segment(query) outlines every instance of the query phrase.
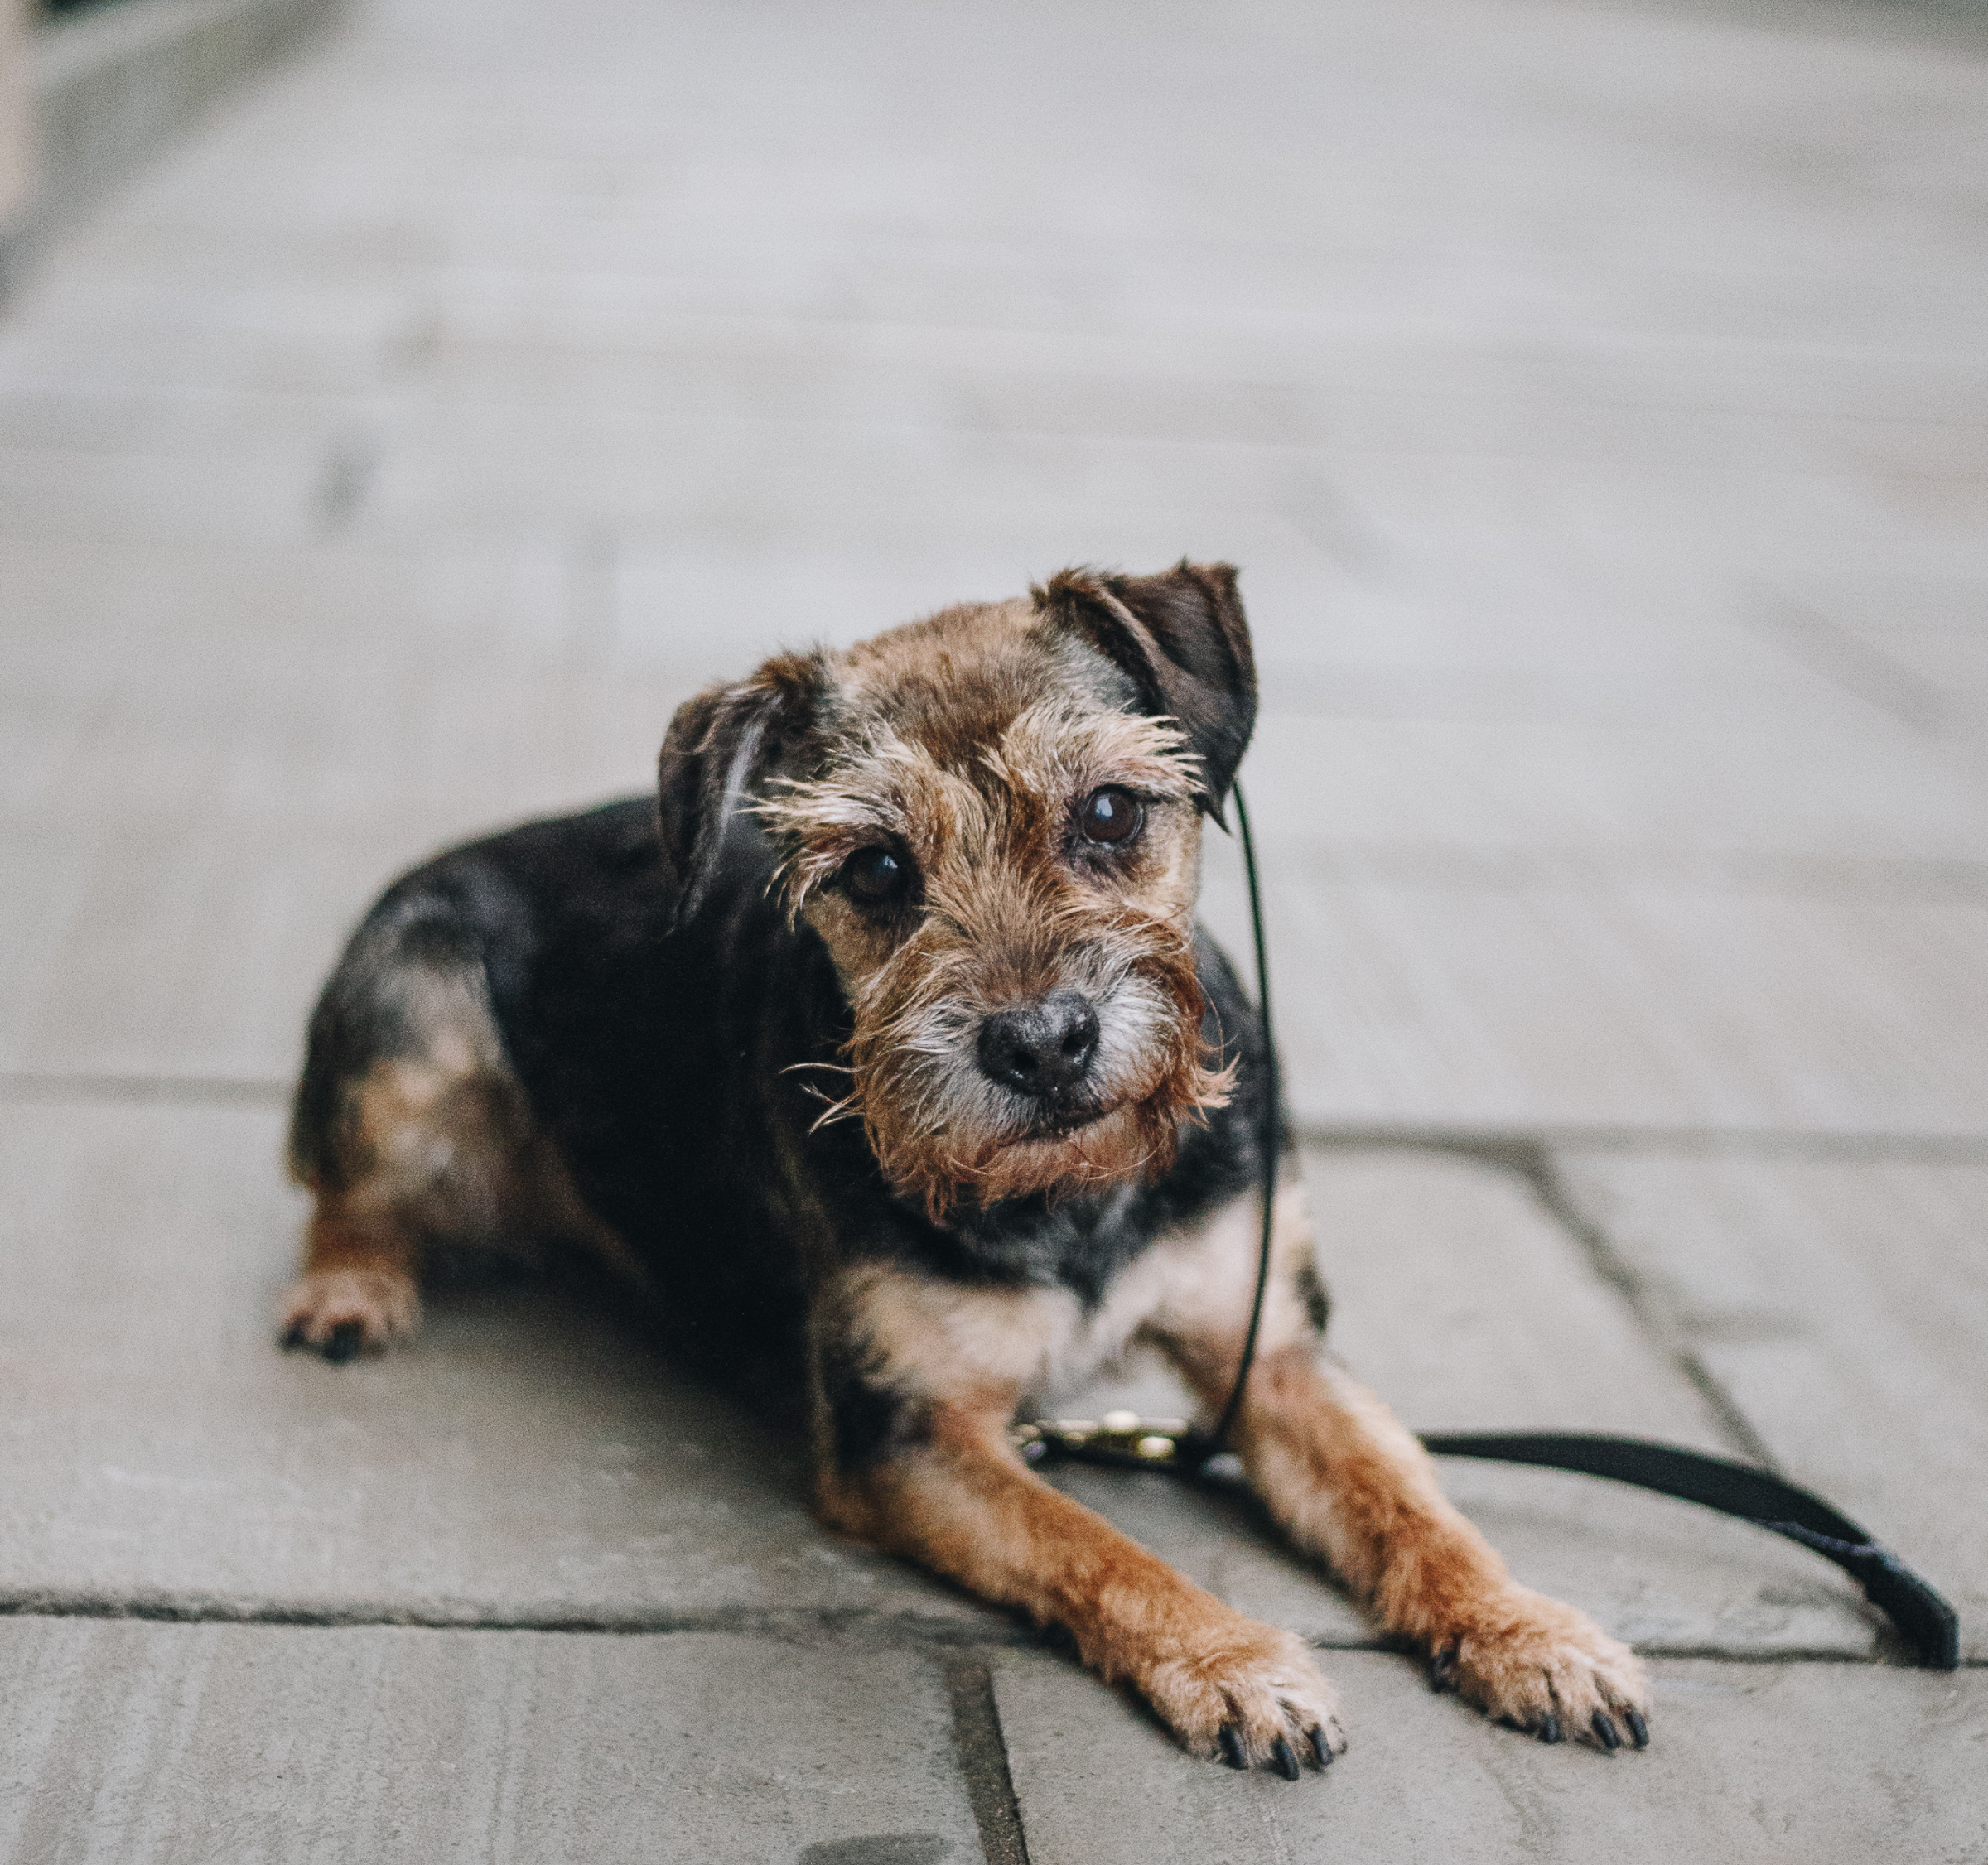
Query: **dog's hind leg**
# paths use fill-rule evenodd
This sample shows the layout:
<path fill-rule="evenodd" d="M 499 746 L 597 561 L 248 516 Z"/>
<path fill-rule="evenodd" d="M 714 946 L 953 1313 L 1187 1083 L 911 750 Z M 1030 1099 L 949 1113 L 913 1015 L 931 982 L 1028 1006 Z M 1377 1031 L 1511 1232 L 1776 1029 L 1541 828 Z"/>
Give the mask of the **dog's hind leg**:
<path fill-rule="evenodd" d="M 292 1172 L 313 1195 L 302 1279 L 286 1297 L 279 1320 L 284 1344 L 314 1347 L 335 1361 L 381 1349 L 418 1327 L 420 1255 L 430 1241 L 488 1245 L 526 1213 L 551 1148 L 534 1136 L 524 1092 L 508 1064 L 493 1016 L 477 939 L 449 899 L 437 894 L 395 889 L 361 926 L 324 991 L 313 1017 L 290 1134 Z"/>

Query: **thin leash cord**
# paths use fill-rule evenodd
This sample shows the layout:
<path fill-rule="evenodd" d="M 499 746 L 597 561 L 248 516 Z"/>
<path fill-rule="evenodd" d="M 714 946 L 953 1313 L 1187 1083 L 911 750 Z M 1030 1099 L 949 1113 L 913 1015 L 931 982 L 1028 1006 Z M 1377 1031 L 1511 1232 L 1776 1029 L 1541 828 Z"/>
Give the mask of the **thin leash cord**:
<path fill-rule="evenodd" d="M 1249 1323 L 1234 1382 L 1209 1443 L 1216 1453 L 1229 1448 L 1229 1434 L 1242 1405 L 1257 1347 L 1271 1259 L 1276 1194 L 1281 1131 L 1278 1055 L 1274 1037 L 1264 917 L 1249 814 L 1240 783 L 1234 783 L 1231 790 L 1236 806 L 1251 913 L 1264 1077 L 1259 1130 L 1261 1221 L 1258 1265 Z"/>

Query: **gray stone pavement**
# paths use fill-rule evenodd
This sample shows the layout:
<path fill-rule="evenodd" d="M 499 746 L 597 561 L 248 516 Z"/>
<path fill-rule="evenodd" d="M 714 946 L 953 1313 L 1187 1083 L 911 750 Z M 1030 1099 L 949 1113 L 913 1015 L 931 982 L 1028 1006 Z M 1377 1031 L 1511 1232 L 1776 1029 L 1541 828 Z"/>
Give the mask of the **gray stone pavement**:
<path fill-rule="evenodd" d="M 1988 24 L 1872 0 L 1399 0 L 1393 5 L 766 6 L 384 0 L 221 110 L 52 253 L 0 319 L 0 1860 L 1001 1861 L 1662 1858 L 1988 1860 Z M 1529 1580 L 1582 1603 L 1653 1657 L 1657 1747 L 1609 1759 L 1522 1742 L 1436 1698 L 1236 1499 L 1090 1472 L 1069 1485 L 1227 1598 L 1320 1641 L 1349 1703 L 1353 1750 L 1329 1780 L 1290 1788 L 1189 1762 L 1137 1713 L 1001 1617 L 812 1525 L 795 1443 L 690 1382 L 601 1303 L 528 1283 L 444 1294 L 414 1351 L 341 1371 L 279 1356 L 268 1337 L 299 1212 L 277 1164 L 282 1095 L 313 987 L 367 897 L 395 867 L 477 827 L 641 786 L 670 707 L 783 640 L 841 639 L 1080 560 L 1154 566 L 1186 552 L 1239 562 L 1265 667 L 1266 716 L 1246 775 L 1265 845 L 1284 1039 L 1345 1355 L 1416 1425 L 1616 1429 L 1772 1458 L 1899 1545 L 1957 1600 L 1970 1663 L 1952 1678 L 1911 1670 L 1833 1569 L 1691 1508 L 1558 1475 L 1455 1464 L 1452 1489 Z M 1233 940 L 1243 923 L 1233 850 L 1211 856 L 1209 915 Z"/>

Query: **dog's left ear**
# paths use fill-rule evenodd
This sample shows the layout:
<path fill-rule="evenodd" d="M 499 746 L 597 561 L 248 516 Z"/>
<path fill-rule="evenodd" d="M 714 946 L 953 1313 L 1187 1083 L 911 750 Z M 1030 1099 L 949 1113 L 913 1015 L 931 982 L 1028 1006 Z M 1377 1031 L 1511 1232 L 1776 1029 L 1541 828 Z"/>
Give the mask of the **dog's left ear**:
<path fill-rule="evenodd" d="M 1147 576 L 1110 575 L 1080 569 L 1064 571 L 1031 592 L 1040 611 L 1080 633 L 1132 679 L 1147 710 L 1177 720 L 1201 764 L 1202 785 L 1196 802 L 1221 822 L 1224 801 L 1253 730 L 1257 696 L 1253 656 L 1233 567 L 1225 563 L 1194 564 L 1185 560 L 1170 571 Z"/>
<path fill-rule="evenodd" d="M 820 654 L 789 654 L 770 659 L 744 683 L 711 688 L 681 706 L 673 718 L 659 758 L 659 814 L 663 862 L 677 888 L 676 923 L 681 926 L 694 916 L 708 895 L 728 833 L 751 786 L 802 739 L 813 722 L 827 687 L 826 667 Z"/>

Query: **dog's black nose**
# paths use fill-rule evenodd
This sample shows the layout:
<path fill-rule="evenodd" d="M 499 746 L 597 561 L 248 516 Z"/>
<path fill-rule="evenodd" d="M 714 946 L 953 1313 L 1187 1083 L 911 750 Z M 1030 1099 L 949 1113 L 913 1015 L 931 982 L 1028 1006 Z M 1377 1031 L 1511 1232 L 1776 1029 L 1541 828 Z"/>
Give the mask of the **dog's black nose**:
<path fill-rule="evenodd" d="M 977 1054 L 984 1073 L 1003 1086 L 1047 1100 L 1069 1089 L 1085 1077 L 1095 1057 L 1099 1033 L 1098 1019 L 1092 1005 L 1079 991 L 1069 988 L 1057 990 L 1036 1003 L 1006 1009 L 988 1015 L 981 1025 Z"/>

